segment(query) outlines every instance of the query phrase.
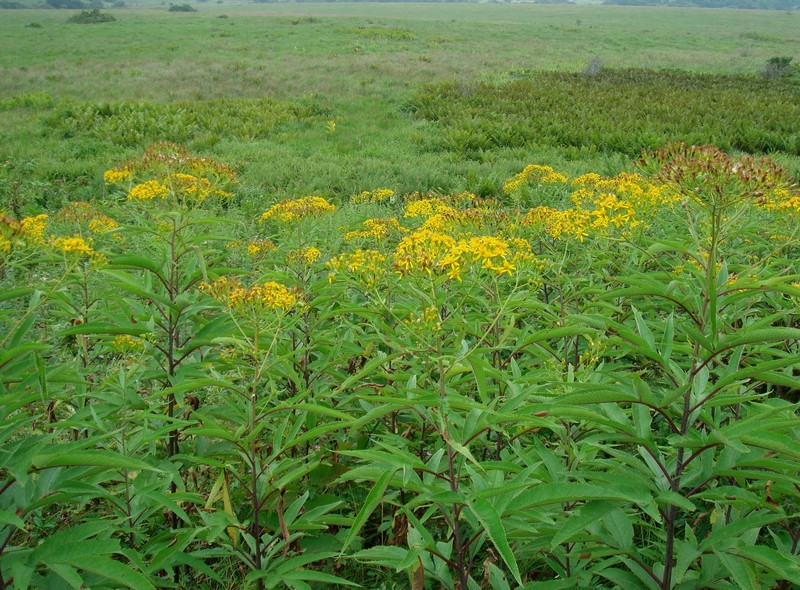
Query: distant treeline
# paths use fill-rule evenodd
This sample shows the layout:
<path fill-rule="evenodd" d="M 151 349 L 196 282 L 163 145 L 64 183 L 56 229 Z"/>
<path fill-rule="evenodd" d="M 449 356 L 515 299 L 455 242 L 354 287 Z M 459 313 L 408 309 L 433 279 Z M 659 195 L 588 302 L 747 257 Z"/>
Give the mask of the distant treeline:
<path fill-rule="evenodd" d="M 800 8 L 799 0 L 604 0 L 603 4 L 610 5 L 641 6 L 663 6 L 686 7 L 760 9 L 793 11 Z M 0 0 L 0 9 L 53 8 L 83 9 L 88 8 L 102 8 L 110 3 L 99 0 L 46 0 L 46 4 L 27 5 L 15 0 Z M 345 0 L 351 2 L 422 2 L 445 3 L 478 3 L 486 0 Z M 575 0 L 532 0 L 533 3 L 544 4 L 576 4 Z M 320 0 L 252 0 L 257 3 L 291 2 L 319 2 Z M 118 7 L 125 6 L 124 0 L 117 0 L 109 4 Z M 509 3 L 509 0 L 488 0 L 491 3 Z M 333 3 L 338 0 L 321 0 Z M 195 0 L 199 2 L 205 0 Z"/>
<path fill-rule="evenodd" d="M 761 9 L 780 10 L 786 10 L 788 11 L 800 8 L 800 4 L 795 0 L 604 0 L 604 4 L 611 5 L 644 6 L 664 6 L 687 7 L 722 8 Z M 550 2 L 554 0 L 546 0 Z"/>
<path fill-rule="evenodd" d="M 52 8 L 59 9 L 99 9 L 111 7 L 123 7 L 127 5 L 124 0 L 47 0 L 43 3 L 30 4 L 26 4 L 13 0 L 0 0 L 0 9 L 48 9 Z"/>
<path fill-rule="evenodd" d="M 604 0 L 603 3 L 609 5 L 650 6 L 697 7 L 712 8 L 735 8 L 750 9 L 791 10 L 800 9 L 800 2 L 796 0 Z M 350 2 L 403 2 L 466 3 L 510 3 L 512 0 L 344 0 Z M 577 4 L 576 0 L 521 0 L 539 4 Z M 319 2 L 320 0 L 252 0 L 257 3 L 296 2 Z M 334 2 L 338 0 L 321 0 L 325 1 Z"/>

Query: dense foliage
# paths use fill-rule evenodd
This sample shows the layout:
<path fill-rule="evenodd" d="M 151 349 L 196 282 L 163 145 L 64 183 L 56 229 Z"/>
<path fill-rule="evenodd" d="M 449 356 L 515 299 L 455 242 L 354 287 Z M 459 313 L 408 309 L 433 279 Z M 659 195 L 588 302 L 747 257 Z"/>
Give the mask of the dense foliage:
<path fill-rule="evenodd" d="M 526 78 L 502 84 L 476 83 L 439 83 L 428 86 L 411 99 L 409 108 L 420 118 L 438 122 L 420 139 L 424 147 L 471 155 L 502 147 L 558 145 L 581 151 L 619 152 L 632 156 L 638 155 L 642 149 L 653 149 L 672 141 L 699 144 L 711 143 L 723 149 L 757 153 L 781 152 L 800 155 L 800 135 L 795 124 L 800 116 L 800 84 L 789 80 L 733 76 L 718 76 L 671 71 L 634 70 L 604 70 L 593 76 L 556 72 L 532 74 Z"/>
<path fill-rule="evenodd" d="M 47 120 L 48 125 L 63 137 L 78 135 L 121 146 L 136 146 L 159 140 L 182 142 L 190 139 L 197 143 L 210 146 L 223 139 L 249 141 L 268 137 L 288 124 L 320 120 L 324 112 L 311 101 L 279 101 L 267 98 L 254 99 L 234 99 L 176 102 L 171 104 L 149 103 L 80 103 L 64 100 Z"/>
<path fill-rule="evenodd" d="M 796 271 L 800 193 L 784 170 L 767 159 L 733 158 L 716 149 L 674 145 L 646 155 L 639 174 L 571 176 L 535 163 L 511 177 L 491 200 L 469 194 L 397 193 L 371 186 L 343 204 L 312 195 L 274 202 L 251 217 L 237 207 L 238 177 L 235 167 L 170 144 L 159 144 L 103 173 L 108 193 L 93 203 L 73 202 L 50 214 L 0 218 L 0 417 L 0 587 L 144 588 L 319 588 L 358 584 L 370 588 L 641 588 L 657 590 L 704 587 L 787 588 L 800 583 L 800 475 L 798 400 L 800 275 Z"/>

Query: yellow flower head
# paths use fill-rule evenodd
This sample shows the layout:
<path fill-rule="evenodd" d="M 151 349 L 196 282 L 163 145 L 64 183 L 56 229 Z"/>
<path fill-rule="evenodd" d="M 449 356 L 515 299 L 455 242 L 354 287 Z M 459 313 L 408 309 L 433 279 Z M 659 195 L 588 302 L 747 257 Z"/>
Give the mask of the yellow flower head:
<path fill-rule="evenodd" d="M 332 282 L 336 277 L 336 273 L 349 274 L 361 285 L 368 288 L 374 287 L 387 272 L 386 256 L 376 250 L 360 249 L 353 252 L 340 255 L 329 260 L 326 265 L 331 271 L 329 278 Z"/>
<path fill-rule="evenodd" d="M 476 265 L 480 268 L 499 274 L 513 274 L 515 268 L 510 259 L 511 251 L 508 242 L 500 238 L 488 236 L 483 236 L 460 240 L 441 260 L 440 265 L 447 270 L 450 278 L 460 279 L 463 268 Z"/>
<path fill-rule="evenodd" d="M 272 281 L 259 285 L 254 285 L 250 287 L 245 287 L 234 277 L 222 277 L 210 283 L 202 283 L 199 287 L 201 291 L 210 295 L 231 309 L 265 309 L 279 311 L 286 311 L 298 305 L 300 301 L 297 295 L 283 285 Z"/>
<path fill-rule="evenodd" d="M 94 252 L 91 243 L 91 239 L 87 240 L 77 235 L 69 237 L 60 237 L 53 239 L 52 244 L 53 247 L 67 254 L 73 253 L 77 253 L 81 255 L 91 256 Z"/>
<path fill-rule="evenodd" d="M 261 221 L 263 221 L 274 218 L 284 222 L 289 222 L 309 217 L 318 217 L 325 213 L 335 211 L 335 206 L 329 203 L 325 198 L 317 196 L 310 196 L 292 200 L 287 200 L 279 202 L 268 209 L 261 217 Z"/>
<path fill-rule="evenodd" d="M 47 224 L 48 216 L 45 214 L 40 214 L 35 216 L 23 218 L 19 223 L 19 227 L 18 232 L 19 236 L 29 243 L 44 244 L 44 232 Z"/>
<path fill-rule="evenodd" d="M 120 226 L 116 221 L 104 215 L 101 215 L 89 221 L 88 228 L 94 233 L 104 233 L 115 229 Z"/>
<path fill-rule="evenodd" d="M 256 257 L 267 253 L 275 249 L 276 245 L 270 240 L 249 240 L 246 244 L 246 250 L 248 255 L 252 257 Z"/>
<path fill-rule="evenodd" d="M 131 352 L 141 350 L 145 347 L 142 340 L 138 339 L 126 334 L 115 336 L 111 343 L 112 348 L 120 352 Z"/>
<path fill-rule="evenodd" d="M 401 275 L 410 274 L 423 271 L 429 273 L 442 269 L 441 261 L 456 244 L 453 238 L 445 234 L 425 229 L 421 229 L 401 239 L 394 253 L 394 266 Z"/>
<path fill-rule="evenodd" d="M 530 184 L 558 184 L 567 182 L 567 177 L 561 173 L 555 172 L 552 167 L 532 164 L 525 167 L 522 172 L 517 174 L 505 182 L 503 188 L 504 192 L 508 194 L 517 191 Z"/>
<path fill-rule="evenodd" d="M 156 199 L 164 199 L 168 197 L 170 192 L 168 187 L 157 180 L 151 180 L 138 184 L 131 188 L 127 196 L 128 200 L 150 201 Z"/>
<path fill-rule="evenodd" d="M 290 251 L 288 254 L 288 259 L 292 261 L 299 262 L 306 266 L 310 266 L 320 258 L 321 254 L 320 250 L 314 247 L 306 247 Z"/>
<path fill-rule="evenodd" d="M 131 179 L 133 175 L 133 170 L 126 167 L 120 167 L 107 170 L 103 175 L 105 185 L 117 184 Z"/>
<path fill-rule="evenodd" d="M 104 255 L 94 250 L 92 246 L 92 240 L 76 235 L 67 237 L 52 237 L 50 244 L 53 248 L 68 256 L 85 257 L 89 258 L 93 263 L 98 264 L 104 263 L 106 259 Z"/>
<path fill-rule="evenodd" d="M 212 196 L 219 196 L 225 198 L 233 198 L 232 194 L 222 190 L 210 182 L 208 179 L 185 173 L 176 173 L 168 175 L 164 179 L 164 183 L 175 196 L 187 198 L 194 201 L 203 201 Z"/>
<path fill-rule="evenodd" d="M 422 217 L 427 219 L 435 215 L 448 215 L 455 216 L 457 212 L 454 208 L 448 205 L 441 198 L 425 198 L 410 202 L 405 206 L 404 217 L 410 218 Z"/>
<path fill-rule="evenodd" d="M 365 220 L 362 225 L 363 229 L 349 232 L 344 235 L 344 240 L 349 241 L 360 239 L 372 239 L 381 241 L 391 236 L 400 235 L 409 231 L 401 226 L 396 218 L 376 219 Z"/>

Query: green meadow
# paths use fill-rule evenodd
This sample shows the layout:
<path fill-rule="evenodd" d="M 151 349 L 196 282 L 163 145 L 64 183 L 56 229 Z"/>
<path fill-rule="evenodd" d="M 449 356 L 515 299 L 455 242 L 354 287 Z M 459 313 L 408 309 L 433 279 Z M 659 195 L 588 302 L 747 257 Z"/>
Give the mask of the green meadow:
<path fill-rule="evenodd" d="M 170 13 L 163 7 L 108 10 L 118 20 L 94 25 L 66 24 L 70 11 L 4 11 L 0 53 L 3 174 L 6 183 L 44 182 L 53 190 L 72 184 L 84 199 L 102 191 L 97 169 L 125 159 L 154 140 L 175 140 L 244 164 L 242 171 L 254 198 L 265 199 L 319 192 L 337 198 L 384 185 L 403 191 L 438 189 L 498 190 L 499 182 L 532 160 L 560 163 L 576 171 L 624 169 L 635 145 L 621 152 L 610 145 L 578 153 L 553 141 L 489 146 L 476 155 L 429 149 L 443 129 L 438 122 L 409 112 L 409 105 L 422 86 L 444 81 L 467 85 L 482 83 L 498 86 L 534 78 L 541 72 L 568 72 L 579 76 L 594 58 L 607 70 L 640 69 L 756 76 L 771 56 L 792 56 L 799 42 L 794 15 L 779 12 L 531 5 L 275 4 L 251 5 L 199 4 L 197 13 Z M 191 101 L 242 99 L 250 102 L 266 98 L 301 108 L 303 115 L 283 119 L 251 133 L 220 130 L 195 134 L 185 120 L 172 123 L 183 129 L 153 129 L 147 137 L 128 137 L 72 124 L 69 113 L 96 105 L 133 103 L 153 114 L 139 114 L 119 125 L 134 127 L 139 116 L 151 127 L 176 112 L 197 108 Z M 708 102 L 701 87 L 693 95 L 666 97 L 676 117 L 692 120 L 679 111 L 687 101 Z M 545 112 L 556 120 L 569 119 L 573 106 L 566 95 L 557 112 Z M 771 84 L 757 80 L 744 82 L 748 93 L 774 92 Z M 657 139 L 695 141 L 704 138 L 666 130 Z M 592 101 L 592 84 L 570 90 L 578 101 Z M 779 101 L 795 109 L 797 90 L 793 84 Z M 596 103 L 590 116 L 603 117 L 604 103 Z M 797 169 L 791 153 L 776 157 Z M 646 96 L 649 80 L 633 91 Z M 789 126 L 794 111 L 779 114 Z M 259 117 L 245 106 L 243 117 Z M 737 110 L 728 102 L 719 109 Z"/>
<path fill-rule="evenodd" d="M 23 9 L 0 12 L 0 588 L 316 590 L 357 587 L 373 590 L 789 590 L 800 586 L 800 267 L 800 29 L 794 12 L 519 4 L 197 2 L 185 13 L 148 0 L 102 11 L 114 20 L 80 25 L 80 10 Z"/>

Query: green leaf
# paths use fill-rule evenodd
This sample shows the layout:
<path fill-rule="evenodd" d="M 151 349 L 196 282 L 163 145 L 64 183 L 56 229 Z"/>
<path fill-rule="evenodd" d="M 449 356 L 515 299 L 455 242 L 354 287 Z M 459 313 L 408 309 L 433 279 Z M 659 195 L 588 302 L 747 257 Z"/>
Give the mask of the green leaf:
<path fill-rule="evenodd" d="M 752 563 L 741 557 L 723 552 L 715 552 L 715 554 L 734 580 L 741 590 L 751 590 L 759 587 L 757 576 Z"/>
<path fill-rule="evenodd" d="M 120 268 L 131 268 L 135 269 L 146 270 L 163 279 L 163 269 L 151 259 L 143 256 L 125 255 L 113 257 L 110 261 L 109 269 Z"/>
<path fill-rule="evenodd" d="M 791 559 L 766 546 L 756 545 L 752 546 L 740 546 L 728 551 L 728 552 L 749 560 L 762 566 L 780 579 L 787 580 L 794 584 L 800 584 L 800 564 L 797 559 Z"/>
<path fill-rule="evenodd" d="M 106 557 L 94 555 L 87 553 L 71 560 L 70 565 L 98 575 L 132 589 L 139 590 L 155 590 L 155 586 L 144 576 L 118 561 Z"/>
<path fill-rule="evenodd" d="M 57 563 L 48 564 L 49 569 L 53 571 L 73 588 L 79 590 L 86 587 L 79 573 L 74 568 L 69 565 Z"/>
<path fill-rule="evenodd" d="M 484 528 L 489 538 L 492 542 L 519 585 L 523 583 L 519 569 L 513 553 L 509 545 L 503 524 L 500 515 L 491 503 L 484 499 L 479 498 L 467 504 Z"/>
<path fill-rule="evenodd" d="M 380 503 L 387 488 L 396 470 L 386 470 L 375 482 L 354 520 L 349 532 L 341 548 L 340 554 L 343 554 L 353 541 L 372 513 Z"/>
<path fill-rule="evenodd" d="M 653 335 L 643 317 L 641 313 L 633 306 L 632 309 L 635 319 L 637 330 L 644 341 L 649 345 L 651 349 L 655 350 L 655 341 Z"/>
<path fill-rule="evenodd" d="M 322 582 L 330 584 L 336 584 L 357 587 L 360 585 L 355 583 L 331 574 L 313 570 L 302 569 L 282 575 L 282 580 L 298 580 L 318 582 Z"/>
<path fill-rule="evenodd" d="M 2 510 L 0 513 L 0 525 L 7 526 L 12 526 L 16 527 L 20 530 L 25 531 L 25 525 L 24 521 L 15 514 L 10 511 L 6 510 Z"/>
<path fill-rule="evenodd" d="M 33 465 L 38 469 L 65 466 L 76 466 L 80 465 L 159 471 L 144 461 L 123 456 L 110 451 L 94 450 L 74 450 L 68 449 L 39 453 L 33 457 Z"/>
<path fill-rule="evenodd" d="M 611 545 L 621 549 L 627 549 L 631 548 L 633 541 L 634 530 L 629 516 L 620 508 L 616 508 L 603 516 L 602 521 L 605 528 L 610 535 L 613 542 Z"/>
<path fill-rule="evenodd" d="M 568 541 L 578 534 L 582 532 L 591 524 L 599 520 L 603 515 L 617 507 L 619 503 L 606 501 L 588 502 L 583 506 L 575 511 L 564 524 L 559 527 L 551 542 L 551 549 L 559 545 Z"/>
<path fill-rule="evenodd" d="M 514 499 L 509 506 L 509 510 L 525 511 L 533 507 L 559 503 L 594 500 L 616 500 L 630 503 L 643 504 L 651 500 L 646 490 L 620 486 L 616 488 L 610 485 L 604 486 L 580 483 L 561 483 L 557 484 L 543 483 L 532 487 L 530 491 Z"/>
<path fill-rule="evenodd" d="M 597 571 L 596 574 L 607 579 L 625 590 L 647 590 L 647 587 L 635 576 L 629 572 L 621 569 L 612 567 Z"/>
<path fill-rule="evenodd" d="M 376 546 L 353 553 L 352 558 L 360 562 L 378 565 L 394 569 L 398 563 L 402 563 L 410 550 L 394 546 Z"/>
<path fill-rule="evenodd" d="M 739 346 L 748 344 L 791 341 L 800 339 L 800 329 L 792 328 L 775 327 L 775 328 L 758 329 L 750 330 L 741 330 L 720 340 L 720 350 L 714 351 L 714 356 L 725 350 Z"/>
<path fill-rule="evenodd" d="M 690 501 L 683 496 L 669 490 L 662 490 L 656 498 L 656 501 L 661 504 L 672 505 L 676 506 L 686 511 L 691 512 L 696 511 L 696 506 Z"/>
<path fill-rule="evenodd" d="M 16 288 L 12 289 L 3 289 L 0 293 L 0 302 L 4 302 L 13 299 L 26 296 L 34 292 L 34 290 L 30 288 Z"/>

